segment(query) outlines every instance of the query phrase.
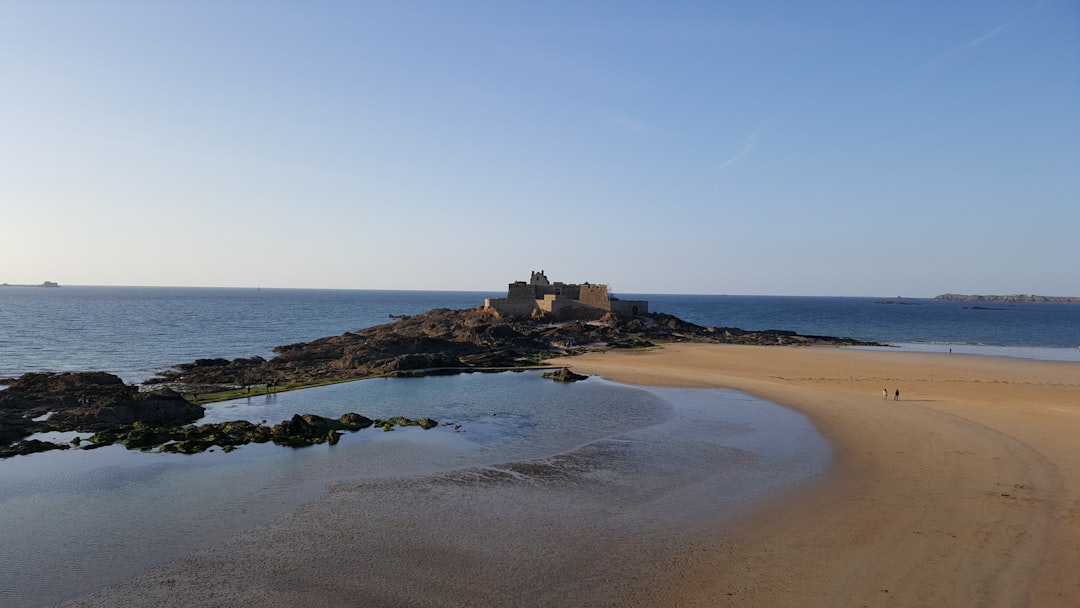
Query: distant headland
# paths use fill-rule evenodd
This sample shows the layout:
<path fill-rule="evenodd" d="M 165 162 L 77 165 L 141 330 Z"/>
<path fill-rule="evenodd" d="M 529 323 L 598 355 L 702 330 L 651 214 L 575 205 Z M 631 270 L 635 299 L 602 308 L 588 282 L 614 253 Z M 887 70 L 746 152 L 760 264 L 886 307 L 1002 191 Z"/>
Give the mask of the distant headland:
<path fill-rule="evenodd" d="M 52 288 L 59 287 L 58 283 L 50 281 L 46 281 L 36 285 L 22 284 L 18 284 L 0 283 L 0 287 L 43 287 Z"/>
<path fill-rule="evenodd" d="M 935 300 L 965 301 L 984 302 L 1001 302 L 1008 303 L 1031 302 L 1072 303 L 1080 303 L 1080 297 L 1056 296 L 1046 296 L 1022 294 L 1006 295 L 971 295 L 953 294 L 949 293 L 936 296 Z"/>

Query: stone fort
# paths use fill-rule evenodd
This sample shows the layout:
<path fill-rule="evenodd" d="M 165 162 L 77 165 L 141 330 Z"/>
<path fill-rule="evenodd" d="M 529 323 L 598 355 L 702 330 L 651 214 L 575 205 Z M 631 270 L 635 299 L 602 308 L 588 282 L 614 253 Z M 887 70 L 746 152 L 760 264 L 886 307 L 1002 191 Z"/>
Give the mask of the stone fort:
<path fill-rule="evenodd" d="M 607 285 L 586 283 L 580 284 L 551 283 L 542 270 L 532 272 L 529 282 L 517 281 L 509 284 L 507 298 L 489 298 L 485 300 L 485 308 L 494 310 L 504 317 L 526 317 L 549 316 L 559 319 L 597 319 L 610 312 L 625 318 L 648 314 L 648 302 L 641 300 L 621 300 L 609 294 Z"/>

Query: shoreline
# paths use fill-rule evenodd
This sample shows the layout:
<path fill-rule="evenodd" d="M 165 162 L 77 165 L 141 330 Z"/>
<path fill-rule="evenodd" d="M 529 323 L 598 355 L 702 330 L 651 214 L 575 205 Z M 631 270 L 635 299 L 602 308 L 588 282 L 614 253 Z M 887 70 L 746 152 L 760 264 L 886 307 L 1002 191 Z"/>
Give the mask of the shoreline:
<path fill-rule="evenodd" d="M 979 344 L 914 342 L 891 342 L 883 347 L 845 347 L 853 350 L 884 351 L 890 352 L 952 354 L 1039 361 L 1067 362 L 1080 363 L 1080 348 L 1057 346 L 1014 346 Z"/>
<path fill-rule="evenodd" d="M 739 514 L 731 526 L 703 537 L 690 559 L 677 570 L 662 573 L 641 599 L 642 605 L 714 606 L 778 606 L 887 605 L 1080 606 L 1080 551 L 1080 444 L 1080 367 L 1076 363 L 1024 360 L 969 355 L 859 351 L 822 347 L 786 349 L 685 344 L 669 346 L 649 352 L 587 355 L 566 362 L 576 371 L 639 384 L 734 388 L 804 413 L 834 448 L 834 464 L 823 478 L 771 498 Z M 901 401 L 891 400 L 896 386 L 901 385 Z M 882 401 L 881 388 L 889 390 L 890 401 Z"/>
<path fill-rule="evenodd" d="M 650 518 L 609 501 L 623 495 L 680 508 L 679 493 L 642 496 L 620 482 L 624 450 L 666 445 L 666 440 L 606 440 L 549 468 L 533 462 L 434 480 L 389 480 L 332 487 L 330 495 L 274 524 L 244 533 L 223 545 L 65 606 L 110 606 L 139 597 L 159 604 L 220 605 L 247 598 L 267 606 L 442 605 L 547 605 L 650 606 L 1015 605 L 1080 606 L 1080 554 L 1080 444 L 1080 365 L 961 355 L 856 351 L 836 348 L 675 344 L 648 350 L 592 353 L 550 362 L 626 384 L 697 388 L 731 388 L 803 414 L 832 448 L 833 464 L 818 478 L 737 510 L 701 516 L 693 534 L 675 525 L 668 535 L 646 538 L 632 532 Z M 636 462 L 676 466 L 681 453 L 676 449 L 660 459 L 639 457 Z M 882 401 L 882 387 L 901 390 L 901 401 Z M 397 579 L 409 589 L 380 589 Z M 708 456 L 724 463 L 731 455 L 722 451 Z M 686 488 L 711 487 L 689 479 Z"/>

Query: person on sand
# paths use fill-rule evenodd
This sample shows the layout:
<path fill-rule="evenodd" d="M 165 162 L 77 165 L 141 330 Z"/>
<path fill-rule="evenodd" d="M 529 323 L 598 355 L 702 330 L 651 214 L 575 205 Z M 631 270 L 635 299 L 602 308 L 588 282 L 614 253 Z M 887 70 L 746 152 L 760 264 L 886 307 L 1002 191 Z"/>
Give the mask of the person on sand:
<path fill-rule="evenodd" d="M 899 389 L 896 389 L 894 397 L 894 401 L 898 401 L 899 399 L 900 392 Z"/>
<path fill-rule="evenodd" d="M 883 400 L 888 400 L 888 392 L 886 388 L 883 388 Z"/>

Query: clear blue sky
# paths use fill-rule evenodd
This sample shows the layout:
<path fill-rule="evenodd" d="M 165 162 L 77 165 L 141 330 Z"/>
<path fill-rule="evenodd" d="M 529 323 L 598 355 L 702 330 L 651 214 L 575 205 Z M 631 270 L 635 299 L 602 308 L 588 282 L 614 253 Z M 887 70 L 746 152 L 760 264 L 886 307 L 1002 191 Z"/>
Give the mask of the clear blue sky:
<path fill-rule="evenodd" d="M 497 290 L 542 268 L 552 280 L 606 282 L 618 293 L 675 293 L 930 296 L 945 292 L 1080 295 L 1080 5 L 1073 1 L 733 2 L 385 2 L 0 0 L 0 282 L 82 284 Z"/>

